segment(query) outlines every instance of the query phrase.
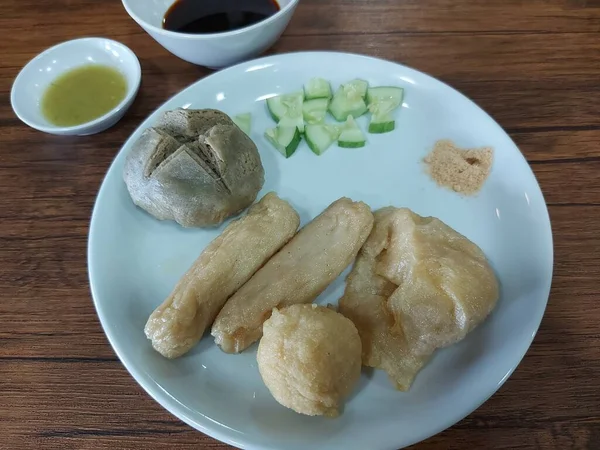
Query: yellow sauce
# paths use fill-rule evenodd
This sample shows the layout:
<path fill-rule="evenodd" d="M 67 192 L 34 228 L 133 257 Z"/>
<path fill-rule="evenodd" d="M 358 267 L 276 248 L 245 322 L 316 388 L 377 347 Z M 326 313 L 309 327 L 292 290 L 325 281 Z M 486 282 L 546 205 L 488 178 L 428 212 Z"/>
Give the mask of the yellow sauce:
<path fill-rule="evenodd" d="M 127 90 L 127 82 L 122 73 L 111 67 L 101 65 L 91 64 L 73 69 L 57 77 L 49 86 L 42 97 L 41 106 L 42 113 L 47 120 L 56 126 L 74 126 L 89 122 L 102 116 L 117 106 L 125 97 Z"/>

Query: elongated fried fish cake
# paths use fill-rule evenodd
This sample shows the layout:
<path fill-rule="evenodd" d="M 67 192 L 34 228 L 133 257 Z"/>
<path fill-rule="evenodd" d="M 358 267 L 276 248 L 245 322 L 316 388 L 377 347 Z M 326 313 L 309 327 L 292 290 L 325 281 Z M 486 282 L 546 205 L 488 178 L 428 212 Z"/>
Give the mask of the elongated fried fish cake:
<path fill-rule="evenodd" d="M 220 348 L 227 353 L 241 352 L 262 336 L 262 325 L 269 317 L 273 308 L 280 308 L 296 304 L 312 302 L 352 262 L 371 231 L 373 224 L 373 215 L 368 205 L 362 202 L 354 202 L 347 198 L 341 198 L 333 203 L 315 219 L 300 230 L 297 235 L 260 269 L 245 285 L 230 298 L 215 320 L 211 332 Z"/>
<path fill-rule="evenodd" d="M 268 193 L 257 203 L 250 208 L 245 216 L 230 223 L 218 237 L 210 243 L 177 284 L 171 294 L 151 315 L 145 327 L 146 336 L 150 339 L 155 350 L 168 358 L 176 358 L 188 352 L 200 339 L 228 298 L 237 290 L 274 254 L 293 237 L 299 226 L 299 217 L 296 211 L 286 202 L 273 193 Z"/>
<path fill-rule="evenodd" d="M 364 245 L 348 278 L 345 292 L 340 302 L 340 312 L 353 321 L 361 335 L 364 365 L 384 369 L 399 390 L 408 390 L 418 372 L 426 363 L 435 350 L 458 342 L 487 317 L 496 304 L 499 294 L 498 281 L 485 256 L 478 246 L 436 218 L 419 216 L 408 209 L 388 207 L 376 212 L 373 231 Z"/>

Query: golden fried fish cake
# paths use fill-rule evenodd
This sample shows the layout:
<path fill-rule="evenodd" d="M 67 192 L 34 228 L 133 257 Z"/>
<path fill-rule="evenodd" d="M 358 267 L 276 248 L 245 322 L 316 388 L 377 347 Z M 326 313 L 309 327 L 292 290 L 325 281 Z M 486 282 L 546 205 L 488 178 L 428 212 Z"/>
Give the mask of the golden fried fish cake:
<path fill-rule="evenodd" d="M 262 378 L 271 393 L 279 403 L 299 413 L 312 416 L 319 415 L 334 417 L 338 415 L 343 400 L 355 387 L 360 377 L 361 369 L 361 341 L 355 325 L 348 319 L 332 309 L 312 304 L 301 304 L 273 311 L 271 317 L 264 323 L 263 336 L 260 342 L 257 355 L 258 367 Z"/>
<path fill-rule="evenodd" d="M 269 316 L 273 308 L 281 308 L 289 305 L 312 302 L 352 262 L 371 231 L 373 223 L 373 215 L 368 205 L 362 202 L 354 202 L 347 198 L 341 198 L 333 203 L 315 219 L 300 230 L 297 235 L 274 256 L 243 286 L 229 299 L 215 320 L 211 333 L 222 350 L 229 353 L 241 352 L 261 337 L 263 323 Z"/>
<path fill-rule="evenodd" d="M 373 231 L 364 245 L 348 278 L 345 294 L 340 301 L 340 311 L 357 325 L 363 344 L 363 364 L 384 369 L 400 390 L 407 390 L 418 372 L 436 349 L 458 342 L 487 317 L 494 307 L 499 296 L 498 281 L 483 252 L 472 242 L 436 218 L 419 216 L 408 209 L 388 207 L 376 212 Z"/>
<path fill-rule="evenodd" d="M 362 354 L 363 365 L 383 369 L 394 383 L 397 389 L 404 391 L 408 390 L 416 375 L 429 359 L 431 355 L 416 355 L 410 350 L 402 330 L 394 329 L 394 318 L 387 306 L 390 295 L 396 290 L 397 286 L 374 272 L 375 259 L 360 253 L 347 280 L 347 285 L 344 295 L 340 301 L 339 311 L 351 320 L 356 326 L 359 331 L 363 345 Z"/>
<path fill-rule="evenodd" d="M 170 295 L 151 315 L 145 327 L 146 336 L 150 339 L 155 350 L 168 358 L 176 358 L 188 352 L 200 339 L 228 298 L 246 282 L 267 260 L 294 236 L 299 226 L 299 217 L 296 211 L 286 202 L 273 193 L 268 193 L 257 203 L 250 208 L 245 216 L 230 223 L 218 237 L 210 243 L 177 284 Z"/>

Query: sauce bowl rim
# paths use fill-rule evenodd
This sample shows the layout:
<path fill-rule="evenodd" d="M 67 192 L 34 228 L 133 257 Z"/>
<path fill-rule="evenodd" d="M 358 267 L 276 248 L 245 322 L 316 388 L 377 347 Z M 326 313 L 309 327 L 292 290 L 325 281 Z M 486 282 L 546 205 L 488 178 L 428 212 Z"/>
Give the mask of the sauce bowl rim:
<path fill-rule="evenodd" d="M 197 33 L 186 33 L 171 31 L 151 24 L 135 13 L 131 7 L 130 0 L 121 0 L 124 8 L 132 19 L 141 26 L 161 35 L 177 38 L 196 40 L 207 40 L 240 35 L 260 28 L 278 20 L 281 16 L 294 7 L 301 0 L 290 0 L 285 6 L 281 6 L 279 0 L 275 0 L 280 8 L 276 13 L 252 25 L 225 32 L 209 33 L 195 34 Z"/>
<path fill-rule="evenodd" d="M 77 134 L 78 131 L 83 131 L 101 124 L 119 113 L 128 106 L 137 94 L 141 81 L 141 66 L 139 60 L 133 51 L 125 45 L 117 41 L 108 38 L 100 37 L 83 37 L 62 42 L 48 48 L 38 54 L 26 63 L 15 78 L 12 85 L 10 98 L 12 108 L 19 119 L 29 126 L 43 132 L 51 133 L 60 132 L 60 134 Z M 18 104 L 17 99 L 21 93 L 18 87 L 20 81 L 32 70 L 35 63 L 61 47 L 71 45 L 76 42 L 90 44 L 97 41 L 101 41 L 105 43 L 109 43 L 113 46 L 119 47 L 134 66 L 133 72 L 128 71 L 125 74 L 121 65 L 110 63 L 103 64 L 117 69 L 126 76 L 133 78 L 133 83 L 127 83 L 127 90 L 126 94 L 119 104 L 98 118 L 73 126 L 60 126 L 49 123 L 42 123 L 26 118 Z M 62 73 L 55 75 L 59 77 Z"/>

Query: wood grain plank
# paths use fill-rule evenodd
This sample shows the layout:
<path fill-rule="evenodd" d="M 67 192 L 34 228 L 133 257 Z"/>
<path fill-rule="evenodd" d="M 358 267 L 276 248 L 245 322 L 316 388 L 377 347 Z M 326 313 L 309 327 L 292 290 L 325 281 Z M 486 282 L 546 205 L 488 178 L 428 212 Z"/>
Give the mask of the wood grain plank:
<path fill-rule="evenodd" d="M 381 33 L 404 33 L 435 32 L 448 34 L 455 32 L 486 33 L 491 31 L 509 33 L 517 33 L 523 31 L 548 32 L 575 31 L 598 31 L 599 5 L 588 1 L 564 0 L 529 1 L 511 0 L 472 1 L 464 0 L 437 0 L 424 2 L 417 0 L 384 0 L 373 2 L 362 0 L 305 0 L 303 5 L 305 14 L 297 14 L 290 28 L 290 33 L 304 35 L 343 32 L 350 34 L 361 34 L 376 30 Z"/>
<path fill-rule="evenodd" d="M 538 81 L 570 79 L 591 81 L 596 69 L 600 64 L 594 57 L 600 56 L 600 45 L 593 34 L 570 33 L 545 35 L 533 34 L 523 34 L 516 39 L 502 35 L 484 34 L 474 37 L 468 33 L 448 36 L 432 35 L 416 35 L 399 39 L 395 36 L 387 34 L 382 35 L 374 34 L 339 36 L 304 36 L 300 37 L 284 35 L 275 46 L 275 52 L 284 46 L 287 51 L 314 50 L 329 50 L 357 52 L 401 62 L 418 68 L 423 71 L 447 78 L 457 78 L 470 83 L 481 80 L 524 81 L 528 83 L 521 90 L 526 91 Z M 573 52 L 572 48 L 580 48 L 578 52 Z"/>
<path fill-rule="evenodd" d="M 584 161 L 588 161 L 593 158 L 600 156 L 600 146 L 597 145 L 600 140 L 600 130 L 584 130 L 582 131 L 552 131 L 542 132 L 528 131 L 520 133 L 510 132 L 511 136 L 520 149 L 526 157 L 529 163 L 534 165 L 539 163 L 554 162 L 558 162 L 576 159 Z M 590 183 L 594 180 L 588 180 Z"/>
<path fill-rule="evenodd" d="M 288 35 L 340 34 L 389 33 L 451 33 L 455 32 L 486 33 L 492 32 L 505 33 L 534 32 L 544 33 L 573 32 L 600 32 L 600 8 L 591 1 L 563 0 L 524 1 L 520 0 L 492 0 L 484 2 L 465 0 L 429 0 L 425 3 L 418 0 L 379 0 L 375 2 L 367 0 L 302 0 L 288 31 Z M 92 35 L 130 33 L 136 29 L 120 4 L 111 5 L 108 9 L 104 3 L 88 0 L 75 1 L 60 0 L 47 4 L 29 0 L 17 2 L 11 2 L 3 10 L 0 26 L 15 29 L 25 26 L 35 26 L 35 32 L 46 36 L 56 34 L 56 23 L 61 23 L 67 16 L 72 33 L 85 28 Z M 28 38 L 20 33 L 11 33 L 6 36 L 14 43 Z M 22 14 L 36 9 L 36 15 Z M 101 16 L 104 20 L 97 20 Z"/>
<path fill-rule="evenodd" d="M 600 200 L 600 184 L 597 173 L 600 168 L 600 161 L 591 161 L 586 163 L 570 162 L 562 164 L 557 167 L 551 164 L 539 164 L 534 165 L 534 172 L 541 186 L 547 202 L 551 204 L 593 203 L 593 199 Z"/>

